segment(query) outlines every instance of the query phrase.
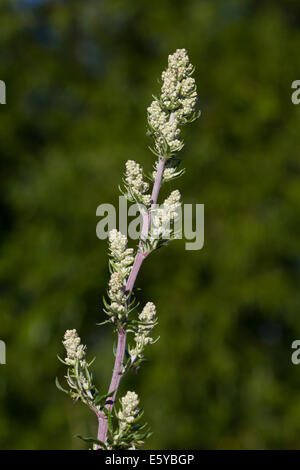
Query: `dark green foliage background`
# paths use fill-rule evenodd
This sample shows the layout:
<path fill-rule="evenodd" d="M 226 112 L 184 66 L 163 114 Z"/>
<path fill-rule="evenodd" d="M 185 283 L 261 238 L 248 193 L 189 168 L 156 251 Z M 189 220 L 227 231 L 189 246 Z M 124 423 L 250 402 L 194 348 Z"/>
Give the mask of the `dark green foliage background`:
<path fill-rule="evenodd" d="M 147 258 L 139 277 L 140 301 L 154 300 L 158 309 L 160 342 L 147 352 L 150 360 L 136 376 L 129 376 L 122 382 L 121 393 L 132 388 L 139 393 L 146 417 L 154 432 L 146 447 L 151 448 L 220 448 L 249 449 L 300 448 L 300 368 L 291 364 L 291 341 L 300 338 L 300 273 L 299 242 L 300 180 L 299 145 L 300 107 L 291 103 L 291 81 L 299 79 L 300 7 L 298 0 L 214 0 L 153 0 L 149 3 L 136 0 L 2 0 L 0 8 L 0 78 L 7 83 L 7 105 L 0 107 L 1 198 L 0 269 L 0 338 L 7 343 L 7 365 L 0 366 L 0 449 L 42 449 L 85 448 L 74 434 L 95 435 L 97 422 L 88 409 L 71 401 L 55 388 L 54 378 L 65 373 L 55 354 L 63 354 L 61 339 L 66 328 L 77 328 L 91 355 L 98 356 L 93 371 L 101 391 L 106 392 L 112 367 L 112 329 L 94 325 L 104 319 L 101 302 L 108 280 L 106 242 L 96 239 L 96 207 L 103 202 L 116 203 L 125 160 L 136 159 L 150 172 L 153 161 L 145 135 L 147 107 L 159 89 L 157 81 L 170 53 L 177 48 L 186 47 L 195 66 L 202 118 L 185 130 L 186 144 L 183 154 L 186 176 L 165 189 L 165 195 L 178 186 L 186 203 L 205 203 L 205 247 L 199 251 L 186 251 L 181 240 Z"/>

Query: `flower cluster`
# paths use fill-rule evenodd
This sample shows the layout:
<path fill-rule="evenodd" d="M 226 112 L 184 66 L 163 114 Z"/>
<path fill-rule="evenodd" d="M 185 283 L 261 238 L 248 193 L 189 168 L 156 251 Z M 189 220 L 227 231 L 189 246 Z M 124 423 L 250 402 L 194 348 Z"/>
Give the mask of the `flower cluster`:
<path fill-rule="evenodd" d="M 115 450 L 122 449 L 133 450 L 142 445 L 144 441 L 150 434 L 146 428 L 146 424 L 142 425 L 138 423 L 142 413 L 139 408 L 139 400 L 138 395 L 134 392 L 128 391 L 126 395 L 120 399 L 121 408 L 115 413 L 118 425 L 115 431 L 111 428 L 108 433 L 108 438 L 105 444 L 107 450 Z"/>
<path fill-rule="evenodd" d="M 109 232 L 109 250 L 110 260 L 109 262 L 112 273 L 109 282 L 108 296 L 111 303 L 107 303 L 104 298 L 104 304 L 106 308 L 104 311 L 110 316 L 110 320 L 115 324 L 117 320 L 120 321 L 127 316 L 127 300 L 128 298 L 125 292 L 126 279 L 129 274 L 134 261 L 133 250 L 132 248 L 127 248 L 127 237 L 115 229 Z"/>
<path fill-rule="evenodd" d="M 68 365 L 75 366 L 76 361 L 80 361 L 80 365 L 84 366 L 86 362 L 85 360 L 86 348 L 85 346 L 81 344 L 81 340 L 77 333 L 76 329 L 72 329 L 65 332 L 63 344 L 66 350 L 67 355 L 64 362 Z"/>
<path fill-rule="evenodd" d="M 168 68 L 162 74 L 162 81 L 163 79 L 161 100 L 166 109 L 175 113 L 175 116 L 179 123 L 183 123 L 191 117 L 195 110 L 197 99 L 197 95 L 195 81 L 190 75 L 192 74 L 194 69 L 189 60 L 189 58 L 185 49 L 177 49 L 175 53 L 169 56 L 168 61 Z"/>
<path fill-rule="evenodd" d="M 110 277 L 108 295 L 111 302 L 109 305 L 105 300 L 105 305 L 106 309 L 105 311 L 110 317 L 113 324 L 117 319 L 121 320 L 127 312 L 127 297 L 125 293 L 125 288 L 124 281 L 122 275 L 118 272 L 113 272 Z"/>
<path fill-rule="evenodd" d="M 127 196 L 130 200 L 138 202 L 143 204 L 146 206 L 150 205 L 151 198 L 151 194 L 146 194 L 149 189 L 149 184 L 143 180 L 143 174 L 142 167 L 137 163 L 133 160 L 128 160 L 126 163 L 125 182 L 128 192 Z"/>
<path fill-rule="evenodd" d="M 170 154 L 174 153 L 182 148 L 183 144 L 178 138 L 179 134 L 180 134 L 179 123 L 174 114 L 170 115 L 164 111 L 161 104 L 158 100 L 154 100 L 148 108 L 148 120 L 150 128 L 151 128 L 155 138 L 155 149 L 160 156 L 167 156 L 170 151 Z"/>
<path fill-rule="evenodd" d="M 130 424 L 134 421 L 137 416 L 139 412 L 138 406 L 139 402 L 138 395 L 134 392 L 128 391 L 126 395 L 120 399 L 122 408 L 117 414 L 120 424 L 120 429 L 126 428 L 128 424 Z"/>
<path fill-rule="evenodd" d="M 148 302 L 142 311 L 139 315 L 139 319 L 138 326 L 135 332 L 135 347 L 131 349 L 129 347 L 129 353 L 131 361 L 131 365 L 135 363 L 137 359 L 142 359 L 145 346 L 152 344 L 155 342 L 151 336 L 152 331 L 154 327 L 157 323 L 156 312 L 156 307 L 152 302 Z"/>
<path fill-rule="evenodd" d="M 125 235 L 115 229 L 114 229 L 109 232 L 109 245 L 110 263 L 114 271 L 119 272 L 124 280 L 129 274 L 134 260 L 133 253 L 134 250 L 131 248 L 127 248 L 127 239 Z"/>
<path fill-rule="evenodd" d="M 150 241 L 153 248 L 156 248 L 158 244 L 161 240 L 169 240 L 176 237 L 173 226 L 175 221 L 179 215 L 179 210 L 181 206 L 181 202 L 180 200 L 181 196 L 179 190 L 174 190 L 161 206 L 159 206 L 153 209 L 152 221 L 151 222 Z"/>
<path fill-rule="evenodd" d="M 65 332 L 63 343 L 66 350 L 67 355 L 64 362 L 68 367 L 66 378 L 70 388 L 70 392 L 63 390 L 67 393 L 75 400 L 79 399 L 90 406 L 94 406 L 95 405 L 93 392 L 95 388 L 92 381 L 92 376 L 88 369 L 89 365 L 86 360 L 86 346 L 81 344 L 81 340 L 75 328 Z M 57 382 L 58 388 L 61 388 L 58 382 Z"/>
<path fill-rule="evenodd" d="M 190 76 L 193 72 L 193 68 L 185 49 L 179 49 L 173 54 L 168 57 L 168 67 L 162 74 L 162 82 L 161 95 L 159 99 L 155 98 L 148 108 L 148 121 L 150 129 L 150 133 L 154 136 L 155 142 L 155 150 L 159 157 L 171 157 L 173 153 L 177 152 L 183 147 L 183 143 L 179 138 L 180 130 L 180 126 L 195 119 L 197 117 L 195 113 L 197 98 L 197 94 L 195 80 Z"/>

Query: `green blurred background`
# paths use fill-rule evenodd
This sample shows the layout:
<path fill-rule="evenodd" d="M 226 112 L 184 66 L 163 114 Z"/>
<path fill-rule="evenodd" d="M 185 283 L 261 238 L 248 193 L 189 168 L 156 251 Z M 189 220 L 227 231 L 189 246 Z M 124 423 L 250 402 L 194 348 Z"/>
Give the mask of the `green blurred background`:
<path fill-rule="evenodd" d="M 98 356 L 93 371 L 100 390 L 107 390 L 113 362 L 112 351 L 113 338 L 111 328 L 94 326 L 104 319 L 101 300 L 108 281 L 107 243 L 96 238 L 96 207 L 103 202 L 117 204 L 118 188 L 126 159 L 136 159 L 150 172 L 153 160 L 146 134 L 146 108 L 160 88 L 157 80 L 167 61 L 167 55 L 185 46 L 195 67 L 202 117 L 185 130 L 186 146 L 182 154 L 186 176 L 163 189 L 165 194 L 178 187 L 186 203 L 205 203 L 205 245 L 201 251 L 185 251 L 183 241 L 177 241 L 146 259 L 137 282 L 141 302 L 154 301 L 158 308 L 160 341 L 148 351 L 149 361 L 136 376 L 128 375 L 122 383 L 121 394 L 132 388 L 139 393 L 146 417 L 154 432 L 145 447 L 161 449 L 192 448 L 248 449 L 300 448 L 300 367 L 291 364 L 291 341 L 300 338 L 300 273 L 299 238 L 300 182 L 299 143 L 300 107 L 291 103 L 291 81 L 299 79 L 300 7 L 298 0 L 225 0 L 153 0 L 149 3 L 136 0 L 0 0 L 0 78 L 7 84 L 7 104 L 0 107 L 1 200 L 0 307 L 0 338 L 7 343 L 7 364 L 0 366 L 0 449 L 52 449 L 87 448 L 73 434 L 95 435 L 97 424 L 93 414 L 81 404 L 74 404 L 55 388 L 54 376 L 63 377 L 64 371 L 55 354 L 63 355 L 61 340 L 66 328 L 77 328 L 91 356 Z"/>

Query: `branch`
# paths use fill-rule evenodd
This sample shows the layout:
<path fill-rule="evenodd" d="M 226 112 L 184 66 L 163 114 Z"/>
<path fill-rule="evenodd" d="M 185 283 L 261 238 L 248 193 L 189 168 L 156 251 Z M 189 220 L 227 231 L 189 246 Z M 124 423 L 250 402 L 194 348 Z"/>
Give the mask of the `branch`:
<path fill-rule="evenodd" d="M 111 398 L 109 398 L 105 406 L 108 411 L 112 410 L 118 390 L 120 382 L 124 374 L 122 370 L 126 346 L 126 328 L 119 328 L 118 335 L 118 341 L 115 361 L 110 385 L 108 393 L 114 392 Z M 151 220 L 151 209 L 156 205 L 159 193 L 163 173 L 166 159 L 161 158 L 159 162 L 153 187 L 151 198 L 151 206 L 150 213 L 142 213 L 143 221 L 140 240 L 145 240 L 148 234 Z M 126 285 L 126 292 L 130 297 L 139 271 L 144 260 L 149 254 L 141 251 L 141 242 Z M 108 428 L 108 423 L 106 417 L 97 415 L 99 424 L 98 429 L 98 435 L 97 439 L 102 442 L 105 442 Z"/>

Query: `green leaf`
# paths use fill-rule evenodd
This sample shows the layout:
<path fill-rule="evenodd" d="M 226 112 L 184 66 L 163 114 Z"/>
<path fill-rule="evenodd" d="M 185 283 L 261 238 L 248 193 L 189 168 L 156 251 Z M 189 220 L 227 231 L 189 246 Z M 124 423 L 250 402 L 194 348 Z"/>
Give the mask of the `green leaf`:
<path fill-rule="evenodd" d="M 70 392 L 62 387 L 60 384 L 60 383 L 57 377 L 56 376 L 55 383 L 57 388 L 61 391 L 69 395 Z"/>
<path fill-rule="evenodd" d="M 106 444 L 101 441 L 92 437 L 84 437 L 80 435 L 76 435 L 73 437 L 76 437 L 84 441 L 85 442 L 96 444 L 100 446 L 105 449 L 106 449 Z"/>
<path fill-rule="evenodd" d="M 88 364 L 88 368 L 89 367 L 93 364 L 96 359 L 96 355 Z"/>
<path fill-rule="evenodd" d="M 65 361 L 63 359 L 62 360 L 58 354 L 57 357 L 58 359 L 62 364 L 67 365 Z"/>
<path fill-rule="evenodd" d="M 102 326 L 106 324 L 111 323 L 111 322 L 110 318 L 109 320 L 106 320 L 100 323 L 96 323 L 97 326 Z"/>
<path fill-rule="evenodd" d="M 103 295 L 103 300 L 102 298 L 104 306 L 108 309 L 109 309 L 110 305 L 109 305 L 104 296 Z"/>

